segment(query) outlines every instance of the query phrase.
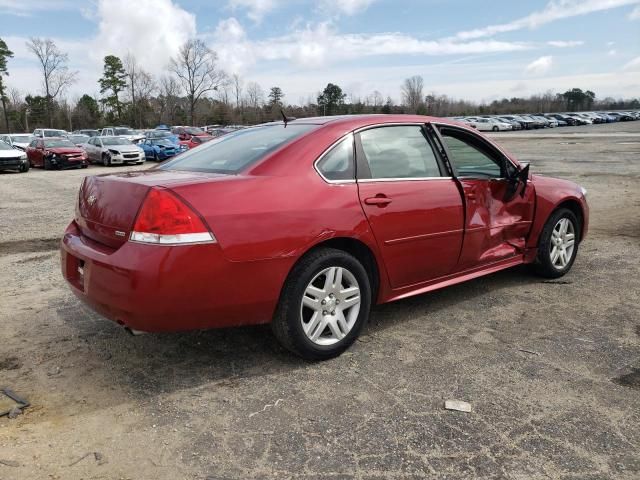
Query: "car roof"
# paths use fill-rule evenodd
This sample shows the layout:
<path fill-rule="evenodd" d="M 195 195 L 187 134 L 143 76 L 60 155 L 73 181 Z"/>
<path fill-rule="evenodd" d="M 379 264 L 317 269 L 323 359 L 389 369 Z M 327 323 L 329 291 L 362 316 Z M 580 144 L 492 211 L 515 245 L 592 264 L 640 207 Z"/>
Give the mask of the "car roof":
<path fill-rule="evenodd" d="M 290 120 L 287 124 L 302 124 L 339 126 L 348 129 L 356 129 L 372 125 L 381 124 L 406 123 L 436 123 L 454 125 L 459 125 L 460 122 L 450 119 L 439 117 L 403 114 L 366 114 L 362 115 L 345 115 L 326 117 L 309 117 Z M 284 121 L 268 122 L 261 125 L 283 125 Z"/>

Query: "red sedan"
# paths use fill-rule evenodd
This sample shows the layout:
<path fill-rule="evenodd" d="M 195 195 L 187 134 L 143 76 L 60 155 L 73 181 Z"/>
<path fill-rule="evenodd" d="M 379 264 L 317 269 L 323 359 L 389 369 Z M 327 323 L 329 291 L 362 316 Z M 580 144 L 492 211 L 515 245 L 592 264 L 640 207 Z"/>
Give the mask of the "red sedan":
<path fill-rule="evenodd" d="M 29 163 L 31 167 L 41 167 L 47 170 L 74 167 L 86 168 L 88 164 L 86 152 L 82 148 L 78 147 L 69 140 L 65 138 L 36 138 L 27 146 L 26 151 Z"/>
<path fill-rule="evenodd" d="M 587 231 L 589 214 L 584 189 L 573 182 L 535 175 L 490 140 L 463 124 L 422 116 L 372 115 L 304 119 L 249 128 L 221 137 L 150 170 L 87 177 L 81 187 L 75 216 L 62 240 L 62 272 L 75 294 L 97 311 L 131 330 L 153 332 L 271 323 L 276 337 L 286 348 L 308 359 L 324 359 L 340 354 L 353 342 L 367 322 L 371 305 L 398 300 L 522 264 L 531 264 L 545 277 L 560 277 L 569 271 Z"/>

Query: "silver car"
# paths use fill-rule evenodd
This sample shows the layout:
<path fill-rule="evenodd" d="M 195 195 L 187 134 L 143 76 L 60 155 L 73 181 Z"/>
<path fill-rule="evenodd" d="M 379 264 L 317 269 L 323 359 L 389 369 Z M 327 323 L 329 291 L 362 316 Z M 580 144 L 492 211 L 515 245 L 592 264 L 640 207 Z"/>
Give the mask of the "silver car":
<path fill-rule="evenodd" d="M 82 146 L 86 152 L 89 162 L 94 163 L 101 163 L 105 166 L 120 164 L 131 164 L 129 163 L 142 164 L 145 160 L 145 154 L 143 150 L 126 138 L 115 136 L 96 136 L 89 139 L 89 141 Z"/>

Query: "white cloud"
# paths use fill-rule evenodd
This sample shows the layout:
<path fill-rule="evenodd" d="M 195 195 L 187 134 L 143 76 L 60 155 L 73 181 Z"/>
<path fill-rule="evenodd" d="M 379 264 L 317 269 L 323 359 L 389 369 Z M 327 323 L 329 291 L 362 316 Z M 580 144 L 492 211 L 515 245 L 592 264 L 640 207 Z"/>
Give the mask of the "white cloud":
<path fill-rule="evenodd" d="M 610 49 L 607 53 L 609 56 L 614 56 L 618 54 L 616 53 L 618 53 L 616 49 Z"/>
<path fill-rule="evenodd" d="M 520 30 L 525 28 L 534 29 L 548 23 L 566 18 L 587 14 L 599 11 L 607 10 L 627 5 L 638 4 L 640 0 L 551 0 L 544 9 L 508 23 L 488 26 L 483 28 L 460 32 L 455 37 L 462 40 L 467 40 L 488 37 L 501 33 L 510 32 Z"/>
<path fill-rule="evenodd" d="M 631 12 L 628 17 L 631 20 L 640 20 L 640 6 L 636 6 Z"/>
<path fill-rule="evenodd" d="M 19 16 L 29 16 L 42 11 L 50 11 L 68 9 L 74 9 L 78 8 L 73 0 L 22 0 L 18 1 L 14 0 L 0 0 L 0 10 L 3 14 L 7 14 Z"/>
<path fill-rule="evenodd" d="M 579 46 L 583 45 L 585 43 L 582 41 L 549 41 L 548 40 L 547 45 L 558 48 L 567 48 Z"/>
<path fill-rule="evenodd" d="M 281 0 L 229 0 L 227 6 L 233 10 L 242 9 L 247 10 L 246 16 L 256 23 L 260 23 L 266 14 L 277 8 L 281 4 Z"/>
<path fill-rule="evenodd" d="M 321 6 L 327 13 L 336 12 L 351 16 L 364 12 L 368 7 L 377 0 L 321 0 Z"/>
<path fill-rule="evenodd" d="M 628 71 L 636 72 L 640 72 L 640 56 L 633 59 L 628 62 L 623 66 L 623 70 Z"/>
<path fill-rule="evenodd" d="M 423 55 L 436 56 L 456 54 L 482 54 L 500 52 L 510 52 L 527 50 L 534 47 L 524 43 L 489 40 L 465 42 L 456 42 L 449 40 L 436 40 L 426 41 L 401 33 L 355 34 L 343 34 L 336 32 L 329 21 L 307 25 L 283 36 L 254 41 L 248 39 L 236 19 L 228 19 L 219 23 L 212 46 L 219 54 L 224 63 L 249 66 L 251 62 L 262 60 L 288 60 L 301 67 L 317 69 L 322 68 L 332 63 L 377 56 L 398 55 Z M 235 42 L 229 42 L 225 34 L 230 30 L 235 35 L 239 35 Z"/>
<path fill-rule="evenodd" d="M 155 74 L 162 72 L 168 63 L 170 57 L 176 54 L 181 45 L 187 40 L 196 35 L 196 20 L 194 15 L 181 8 L 170 0 L 136 0 L 134 7 L 130 0 L 99 0 L 97 15 L 100 19 L 97 36 L 90 46 L 94 60 L 101 63 L 105 55 L 112 54 L 122 57 L 129 53 L 133 54 L 142 64 L 144 68 Z M 148 12 L 153 12 L 153 21 L 151 22 Z"/>
<path fill-rule="evenodd" d="M 535 75 L 543 75 L 549 72 L 553 65 L 553 56 L 544 56 L 537 59 L 526 66 L 525 71 L 526 74 Z"/>

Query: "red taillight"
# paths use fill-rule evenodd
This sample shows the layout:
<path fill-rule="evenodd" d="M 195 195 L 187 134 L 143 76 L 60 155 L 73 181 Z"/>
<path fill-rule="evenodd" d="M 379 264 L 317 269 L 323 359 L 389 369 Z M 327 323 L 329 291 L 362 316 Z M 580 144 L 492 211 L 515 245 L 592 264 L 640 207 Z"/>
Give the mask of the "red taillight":
<path fill-rule="evenodd" d="M 130 240 L 143 243 L 164 244 L 174 244 L 215 242 L 215 238 L 208 229 L 201 218 L 188 206 L 176 196 L 167 190 L 152 188 L 146 197 L 136 219 L 133 230 L 130 235 Z"/>

